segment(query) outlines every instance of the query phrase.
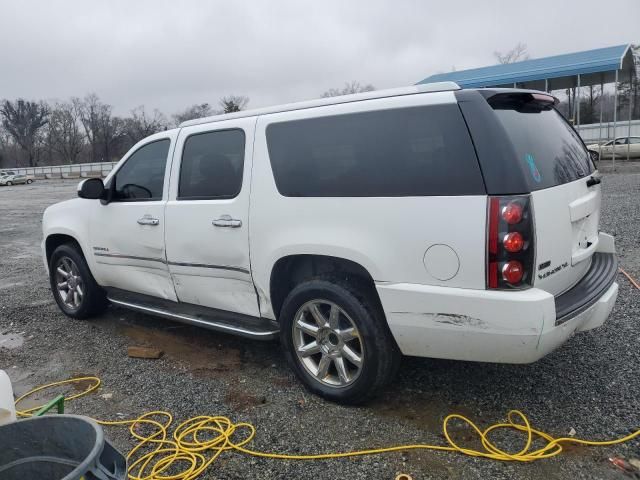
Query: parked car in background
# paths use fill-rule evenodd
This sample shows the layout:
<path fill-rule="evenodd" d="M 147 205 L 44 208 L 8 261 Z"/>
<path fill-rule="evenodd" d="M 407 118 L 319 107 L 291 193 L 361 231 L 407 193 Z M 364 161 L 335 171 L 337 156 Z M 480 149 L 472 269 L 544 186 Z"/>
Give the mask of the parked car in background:
<path fill-rule="evenodd" d="M 17 175 L 7 175 L 0 178 L 0 186 L 8 186 L 20 184 L 31 184 L 34 180 L 32 178 L 25 175 Z"/>
<path fill-rule="evenodd" d="M 614 151 L 616 158 L 626 158 L 628 153 L 630 158 L 640 158 L 640 136 L 632 136 L 628 137 L 620 137 L 602 144 L 590 144 L 587 147 L 594 161 L 601 159 L 608 159 L 613 157 Z"/>
<path fill-rule="evenodd" d="M 359 402 L 380 390 L 396 373 L 401 355 L 488 362 L 525 363 L 536 361 L 566 342 L 573 334 L 602 326 L 613 307 L 618 291 L 614 237 L 600 231 L 601 181 L 578 134 L 555 108 L 556 98 L 542 92 L 507 89 L 461 89 L 451 82 L 371 92 L 193 120 L 139 141 L 105 179 L 86 179 L 79 186 L 79 197 L 48 207 L 44 214 L 42 251 L 54 297 L 63 313 L 73 318 L 91 318 L 111 304 L 258 340 L 278 337 L 294 372 L 311 391 L 335 401 Z"/>

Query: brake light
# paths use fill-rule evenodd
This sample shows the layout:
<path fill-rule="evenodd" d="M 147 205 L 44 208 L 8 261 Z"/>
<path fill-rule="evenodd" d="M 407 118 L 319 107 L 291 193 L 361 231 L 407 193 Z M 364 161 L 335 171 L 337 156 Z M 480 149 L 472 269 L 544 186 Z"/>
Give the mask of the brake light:
<path fill-rule="evenodd" d="M 525 288 L 532 285 L 534 256 L 534 227 L 530 199 L 528 195 L 520 196 L 492 196 L 488 200 L 487 239 L 487 287 L 491 289 L 504 289 Z"/>
<path fill-rule="evenodd" d="M 522 218 L 522 208 L 519 203 L 511 202 L 501 209 L 502 218 L 509 224 L 515 224 L 520 222 Z"/>
<path fill-rule="evenodd" d="M 522 265 L 518 260 L 512 260 L 506 263 L 505 263 L 502 269 L 502 276 L 505 281 L 511 284 L 518 284 L 522 279 L 524 274 L 524 270 Z"/>
<path fill-rule="evenodd" d="M 511 253 L 515 253 L 520 251 L 524 246 L 524 240 L 520 232 L 510 232 L 504 236 L 503 241 L 503 245 L 506 250 Z"/>

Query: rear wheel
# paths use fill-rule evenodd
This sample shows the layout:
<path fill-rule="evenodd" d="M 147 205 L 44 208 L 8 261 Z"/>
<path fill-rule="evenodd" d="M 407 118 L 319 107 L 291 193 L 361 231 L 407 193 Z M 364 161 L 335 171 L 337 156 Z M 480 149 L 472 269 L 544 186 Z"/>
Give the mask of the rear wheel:
<path fill-rule="evenodd" d="M 60 309 L 69 317 L 80 319 L 84 319 L 102 312 L 107 307 L 107 301 L 103 290 L 95 281 L 82 255 L 73 244 L 63 244 L 55 249 L 51 257 L 49 266 L 50 284 L 55 299 Z"/>
<path fill-rule="evenodd" d="M 288 361 L 296 374 L 309 390 L 327 399 L 344 403 L 361 403 L 377 392 L 395 376 L 400 358 L 400 354 L 378 306 L 366 290 L 338 280 L 314 279 L 300 284 L 291 291 L 284 302 L 280 316 L 281 338 Z"/>
<path fill-rule="evenodd" d="M 28 179 L 27 178 L 26 183 L 29 184 L 33 183 L 33 180 L 32 179 Z"/>

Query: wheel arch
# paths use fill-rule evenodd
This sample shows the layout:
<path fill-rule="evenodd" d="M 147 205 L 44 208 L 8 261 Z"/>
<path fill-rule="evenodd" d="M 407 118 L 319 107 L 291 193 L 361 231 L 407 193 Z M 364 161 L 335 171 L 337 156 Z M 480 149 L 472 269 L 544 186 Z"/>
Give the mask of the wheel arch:
<path fill-rule="evenodd" d="M 45 248 L 46 262 L 48 266 L 50 262 L 53 251 L 61 245 L 68 243 L 72 244 L 77 247 L 80 253 L 85 259 L 87 258 L 83 249 L 79 241 L 73 236 L 69 234 L 65 233 L 50 233 L 45 239 Z"/>
<path fill-rule="evenodd" d="M 381 302 L 375 287 L 374 278 L 366 268 L 356 261 L 346 258 L 327 255 L 311 254 L 289 254 L 278 259 L 272 267 L 269 279 L 269 291 L 271 308 L 277 320 L 285 299 L 289 292 L 297 285 L 306 280 L 324 275 L 340 276 L 348 281 L 356 282 L 365 288 L 382 312 Z"/>

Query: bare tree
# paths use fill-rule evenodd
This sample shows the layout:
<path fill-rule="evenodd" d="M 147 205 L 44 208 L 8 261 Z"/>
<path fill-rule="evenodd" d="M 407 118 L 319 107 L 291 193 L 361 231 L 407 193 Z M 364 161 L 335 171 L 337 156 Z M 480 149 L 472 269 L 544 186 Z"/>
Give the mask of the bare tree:
<path fill-rule="evenodd" d="M 38 137 L 41 130 L 48 122 L 49 110 L 48 106 L 42 102 L 38 103 L 19 99 L 14 102 L 5 100 L 0 108 L 0 114 L 2 117 L 2 125 L 16 142 L 26 153 L 28 157 L 29 166 L 36 166 L 36 160 L 35 156 Z"/>
<path fill-rule="evenodd" d="M 81 122 L 85 131 L 86 136 L 90 146 L 90 158 L 91 162 L 97 161 L 99 154 L 101 133 L 100 131 L 101 117 L 106 115 L 110 116 L 110 108 L 102 103 L 94 92 L 86 96 L 83 100 L 77 98 L 73 100 L 76 104 L 80 113 Z"/>
<path fill-rule="evenodd" d="M 70 164 L 76 163 L 79 155 L 83 149 L 85 136 L 79 124 L 80 118 L 80 114 L 77 102 L 72 102 L 57 103 L 52 110 L 50 116 L 48 132 L 52 149 L 62 157 L 62 161 Z"/>
<path fill-rule="evenodd" d="M 174 122 L 178 125 L 183 122 L 197 118 L 201 118 L 209 116 L 214 115 L 214 111 L 208 103 L 203 103 L 201 104 L 195 104 L 189 107 L 183 111 L 179 113 L 173 115 Z"/>
<path fill-rule="evenodd" d="M 330 97 L 352 94 L 366 92 L 375 90 L 375 88 L 372 84 L 362 85 L 357 81 L 352 81 L 350 82 L 346 82 L 343 88 L 332 88 L 322 93 L 321 97 L 325 98 Z"/>
<path fill-rule="evenodd" d="M 91 148 L 91 161 L 111 161 L 114 155 L 116 146 L 122 139 L 125 134 L 125 122 L 120 118 L 112 116 L 112 109 L 111 105 L 102 103 L 97 95 L 94 93 L 86 96 L 84 100 L 79 100 L 80 116 L 87 138 Z"/>
<path fill-rule="evenodd" d="M 144 106 L 139 106 L 131 111 L 131 117 L 124 120 L 126 134 L 133 144 L 148 136 L 163 130 L 167 129 L 168 123 L 166 118 L 162 113 L 155 109 L 150 117 L 146 112 Z"/>
<path fill-rule="evenodd" d="M 526 44 L 518 42 L 515 47 L 508 51 L 504 53 L 498 51 L 494 51 L 494 56 L 499 64 L 508 64 L 529 59 L 528 49 Z"/>
<path fill-rule="evenodd" d="M 231 113 L 240 111 L 245 109 L 249 101 L 249 97 L 244 96 L 229 95 L 222 98 L 219 102 L 221 108 L 223 113 Z"/>

